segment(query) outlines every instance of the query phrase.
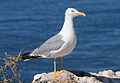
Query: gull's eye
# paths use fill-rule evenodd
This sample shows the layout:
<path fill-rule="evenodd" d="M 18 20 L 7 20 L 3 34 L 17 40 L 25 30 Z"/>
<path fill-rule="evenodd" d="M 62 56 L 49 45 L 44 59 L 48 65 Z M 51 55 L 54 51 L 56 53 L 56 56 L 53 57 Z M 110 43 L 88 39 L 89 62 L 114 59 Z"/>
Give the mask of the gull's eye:
<path fill-rule="evenodd" d="M 71 10 L 71 12 L 76 12 L 73 10 Z"/>

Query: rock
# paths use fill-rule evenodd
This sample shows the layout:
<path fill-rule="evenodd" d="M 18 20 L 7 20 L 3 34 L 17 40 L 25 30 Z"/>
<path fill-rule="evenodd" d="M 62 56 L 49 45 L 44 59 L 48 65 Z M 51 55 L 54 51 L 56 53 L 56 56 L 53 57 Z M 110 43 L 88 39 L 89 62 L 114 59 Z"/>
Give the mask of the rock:
<path fill-rule="evenodd" d="M 117 71 L 115 74 L 116 77 L 120 77 L 120 71 Z"/>
<path fill-rule="evenodd" d="M 100 73 L 97 75 L 102 76 L 103 76 L 111 78 L 109 77 L 115 77 L 115 73 L 111 70 L 107 70 L 106 72 L 106 70 L 102 72 L 98 72 Z"/>
<path fill-rule="evenodd" d="M 102 72 L 97 73 L 99 74 L 95 73 L 89 73 L 81 71 L 75 71 L 71 70 L 67 71 L 65 70 L 59 71 L 63 74 L 60 74 L 62 75 L 56 78 L 53 77 L 53 72 L 48 73 L 44 73 L 35 75 L 33 80 L 32 83 L 120 83 L 120 72 L 114 72 L 111 70 L 104 71 Z"/>

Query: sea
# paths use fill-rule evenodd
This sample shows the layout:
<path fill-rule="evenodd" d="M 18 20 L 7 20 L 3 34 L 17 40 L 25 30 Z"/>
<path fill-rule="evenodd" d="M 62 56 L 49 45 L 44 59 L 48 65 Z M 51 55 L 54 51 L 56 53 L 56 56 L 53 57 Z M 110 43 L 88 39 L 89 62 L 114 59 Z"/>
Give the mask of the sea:
<path fill-rule="evenodd" d="M 78 17 L 74 18 L 74 25 L 77 37 L 77 44 L 73 52 L 67 56 L 64 57 L 64 68 L 67 70 L 77 70 L 89 72 L 97 72 L 105 70 L 109 70 L 118 71 L 120 70 L 120 0 L 0 0 L 0 57 L 5 59 L 6 55 L 15 56 L 19 54 L 20 52 L 24 53 L 32 51 L 46 41 L 47 39 L 56 34 L 60 31 L 64 22 L 64 14 L 66 9 L 69 8 L 74 8 L 87 14 L 85 17 Z M 23 61 L 19 63 L 18 68 L 18 72 L 22 78 L 23 82 L 24 83 L 30 83 L 33 79 L 34 75 L 47 72 L 52 72 L 53 70 L 53 59 L 44 59 L 40 58 L 38 59 L 34 59 L 27 61 Z M 57 67 L 58 71 L 60 69 L 60 65 L 59 58 L 57 60 Z M 0 61 L 1 66 L 4 62 L 1 58 Z"/>

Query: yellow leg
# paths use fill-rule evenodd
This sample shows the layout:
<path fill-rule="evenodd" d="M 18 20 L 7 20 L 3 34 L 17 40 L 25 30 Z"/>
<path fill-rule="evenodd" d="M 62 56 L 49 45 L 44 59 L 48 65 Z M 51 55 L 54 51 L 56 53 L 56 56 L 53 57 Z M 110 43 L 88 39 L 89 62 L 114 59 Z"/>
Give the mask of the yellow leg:
<path fill-rule="evenodd" d="M 61 76 L 61 72 L 57 72 L 56 67 L 56 58 L 54 58 L 54 77 L 56 78 L 60 76 Z"/>
<path fill-rule="evenodd" d="M 60 58 L 61 70 L 64 70 L 63 58 L 64 57 L 60 57 Z"/>
<path fill-rule="evenodd" d="M 56 58 L 54 58 L 54 75 L 56 72 Z"/>

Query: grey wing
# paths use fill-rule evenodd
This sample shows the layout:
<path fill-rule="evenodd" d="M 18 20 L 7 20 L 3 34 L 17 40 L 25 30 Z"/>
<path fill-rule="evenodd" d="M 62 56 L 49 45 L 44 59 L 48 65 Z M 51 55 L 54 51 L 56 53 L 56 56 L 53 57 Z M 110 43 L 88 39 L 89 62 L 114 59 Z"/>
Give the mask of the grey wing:
<path fill-rule="evenodd" d="M 49 39 L 38 48 L 35 49 L 32 53 L 33 56 L 41 56 L 39 55 L 49 56 L 50 52 L 56 50 L 60 49 L 64 43 L 63 39 L 62 41 L 62 36 L 57 34 L 57 35 L 54 36 Z"/>

